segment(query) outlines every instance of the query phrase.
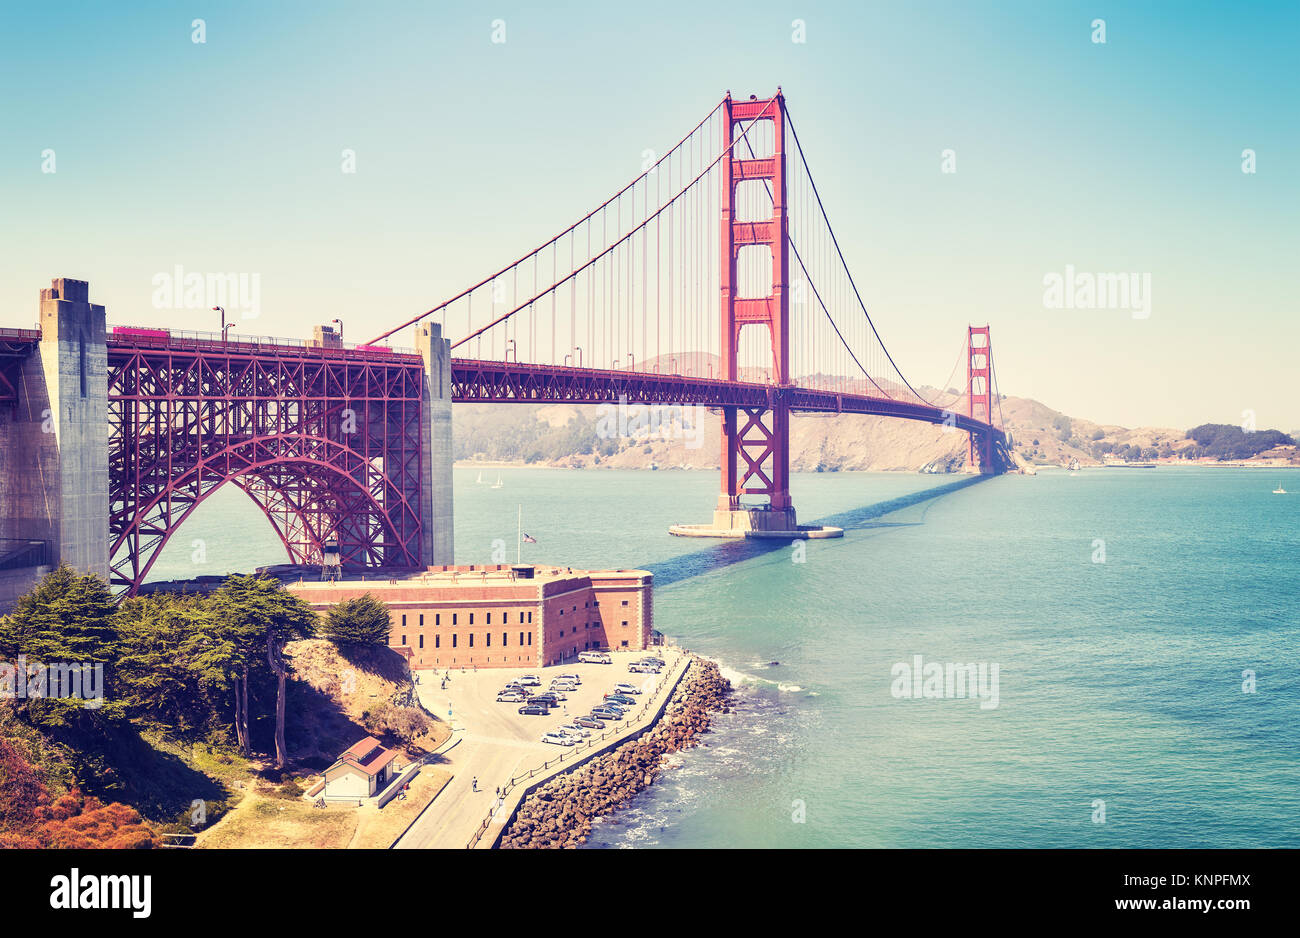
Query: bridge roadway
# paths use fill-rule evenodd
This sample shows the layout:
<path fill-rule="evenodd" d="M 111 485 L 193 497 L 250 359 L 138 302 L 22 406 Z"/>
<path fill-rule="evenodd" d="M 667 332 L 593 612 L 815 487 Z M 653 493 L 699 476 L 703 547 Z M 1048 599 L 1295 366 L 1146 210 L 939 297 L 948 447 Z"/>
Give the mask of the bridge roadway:
<path fill-rule="evenodd" d="M 789 385 L 781 386 L 688 375 L 455 358 L 451 360 L 453 402 L 505 403 L 510 402 L 591 404 L 626 402 L 630 404 L 730 406 L 767 409 L 781 402 L 794 412 L 847 413 L 882 416 L 953 426 L 963 431 L 984 435 L 992 429 L 995 439 L 1004 439 L 1003 432 L 980 420 L 939 407 L 884 397 Z M 224 353 L 240 357 L 285 354 L 295 357 L 327 357 L 411 366 L 420 362 L 419 355 L 378 346 L 323 348 L 282 340 L 239 337 L 226 343 L 202 334 L 167 334 L 160 329 L 155 335 L 109 335 L 109 344 L 122 352 L 132 345 Z"/>
<path fill-rule="evenodd" d="M 803 387 L 793 385 L 780 387 L 756 382 L 732 382 L 721 379 L 635 371 L 611 370 L 452 358 L 452 394 L 455 402 L 616 403 L 624 399 L 630 404 L 729 406 L 765 409 L 782 402 L 793 411 L 876 415 L 951 425 L 963 431 L 984 434 L 992 429 L 996 439 L 1002 439 L 1003 432 L 973 417 L 928 405 L 866 395 Z"/>

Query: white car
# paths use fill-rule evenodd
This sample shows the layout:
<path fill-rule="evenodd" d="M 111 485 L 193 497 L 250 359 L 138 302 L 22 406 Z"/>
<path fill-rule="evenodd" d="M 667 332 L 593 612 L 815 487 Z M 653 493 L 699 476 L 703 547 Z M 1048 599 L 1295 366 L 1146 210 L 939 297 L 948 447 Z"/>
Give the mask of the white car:
<path fill-rule="evenodd" d="M 554 681 L 550 686 L 550 690 L 554 692 L 565 692 L 563 693 L 575 692 L 577 688 L 573 685 L 567 682 L 561 681 Z"/>
<path fill-rule="evenodd" d="M 553 732 L 545 733 L 541 738 L 541 742 L 565 746 L 575 746 L 575 740 L 569 736 L 561 732 Z"/>
<path fill-rule="evenodd" d="M 542 682 L 540 678 L 534 675 L 526 675 L 515 681 L 522 686 L 541 686 Z"/>
<path fill-rule="evenodd" d="M 582 683 L 580 676 L 576 674 L 562 674 L 557 676 L 555 680 L 567 682 L 576 686 Z"/>
<path fill-rule="evenodd" d="M 586 738 L 590 737 L 590 731 L 574 724 L 565 724 L 557 727 L 557 732 L 573 737 Z"/>
<path fill-rule="evenodd" d="M 617 694 L 625 694 L 640 695 L 643 691 L 638 687 L 629 683 L 618 683 L 614 685 L 613 692 Z"/>
<path fill-rule="evenodd" d="M 526 695 L 518 691 L 503 691 L 496 696 L 497 702 L 509 702 L 516 703 L 526 701 Z"/>
<path fill-rule="evenodd" d="M 579 654 L 579 661 L 585 663 L 612 664 L 612 659 L 609 655 L 602 652 L 597 652 L 587 651 Z"/>

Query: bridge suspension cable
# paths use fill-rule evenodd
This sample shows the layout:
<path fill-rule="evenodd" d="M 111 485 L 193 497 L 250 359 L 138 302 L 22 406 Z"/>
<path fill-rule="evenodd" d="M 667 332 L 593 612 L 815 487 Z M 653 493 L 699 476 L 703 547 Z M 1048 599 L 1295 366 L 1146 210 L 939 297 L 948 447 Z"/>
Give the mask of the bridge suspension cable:
<path fill-rule="evenodd" d="M 788 152 L 785 136 L 798 152 L 798 160 L 782 161 L 785 241 L 794 262 L 787 275 L 788 379 L 799 387 L 939 408 L 907 379 L 883 341 L 852 274 L 794 125 L 780 95 L 760 102 L 752 96 L 744 119 L 732 122 L 722 100 L 664 155 L 650 161 L 630 183 L 548 241 L 453 297 L 375 337 L 373 345 L 430 317 L 437 317 L 458 358 L 558 367 L 633 371 L 722 379 L 722 270 L 726 245 L 734 245 L 736 266 L 728 288 L 735 302 L 774 297 L 772 241 L 763 229 L 778 213 L 770 157 Z M 772 336 L 766 329 L 740 328 L 733 355 L 738 382 L 770 384 L 778 366 Z M 724 181 L 733 178 L 732 216 L 722 221 L 744 236 L 718 235 Z M 742 145 L 748 157 L 724 168 L 723 160 L 738 156 Z M 773 133 L 779 125 L 784 136 L 778 149 Z M 945 398 L 950 376 L 935 399 Z"/>
<path fill-rule="evenodd" d="M 513 271 L 517 275 L 518 268 L 530 260 L 534 261 L 546 249 L 551 248 L 567 235 L 571 235 L 580 227 L 621 199 L 624 195 L 651 176 L 655 175 L 660 166 L 671 159 L 702 128 L 719 113 L 722 106 L 721 100 L 700 122 L 666 153 L 625 186 L 604 202 L 542 245 L 454 296 L 434 307 L 392 328 L 370 340 L 369 344 L 376 344 L 409 327 L 445 309 L 452 304 L 471 295 L 476 291 Z"/>

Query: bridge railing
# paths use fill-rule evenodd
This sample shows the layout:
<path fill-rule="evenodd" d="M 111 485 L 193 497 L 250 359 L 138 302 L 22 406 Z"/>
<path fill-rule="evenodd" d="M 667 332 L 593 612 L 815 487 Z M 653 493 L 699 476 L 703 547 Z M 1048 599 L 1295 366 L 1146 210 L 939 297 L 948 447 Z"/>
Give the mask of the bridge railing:
<path fill-rule="evenodd" d="M 225 347 L 235 351 L 292 350 L 300 354 L 327 353 L 333 351 L 345 351 L 358 353 L 364 356 L 386 357 L 394 355 L 418 355 L 415 349 L 402 347 L 368 346 L 355 343 L 342 343 L 327 345 L 313 343 L 303 339 L 234 333 L 224 341 L 220 333 L 202 331 L 149 328 L 120 325 L 110 325 L 110 337 L 136 345 L 166 347 L 198 347 L 209 348 L 214 345 Z"/>

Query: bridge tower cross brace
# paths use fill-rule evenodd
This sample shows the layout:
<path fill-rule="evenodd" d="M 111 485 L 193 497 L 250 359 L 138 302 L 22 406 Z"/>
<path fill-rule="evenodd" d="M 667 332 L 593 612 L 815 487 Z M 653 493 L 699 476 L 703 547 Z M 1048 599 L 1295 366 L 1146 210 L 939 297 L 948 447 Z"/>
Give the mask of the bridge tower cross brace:
<path fill-rule="evenodd" d="M 721 490 L 715 514 L 715 527 L 753 526 L 792 530 L 798 527 L 789 491 L 789 410 L 778 390 L 789 385 L 789 259 L 783 95 L 778 92 L 772 99 L 733 101 L 729 93 L 723 103 L 723 128 L 733 145 L 721 163 L 721 376 L 728 381 L 738 381 L 738 351 L 741 332 L 747 326 L 767 327 L 772 348 L 772 382 L 776 389 L 767 408 L 723 407 L 721 437 Z M 746 299 L 738 296 L 737 263 L 741 249 L 750 246 L 767 246 L 772 258 L 771 288 L 767 296 Z M 772 195 L 773 209 L 768 220 L 740 221 L 736 219 L 736 190 L 740 182 L 766 181 Z M 771 156 L 738 157 L 737 127 L 756 126 L 756 121 L 771 121 L 774 145 Z M 742 507 L 741 495 L 765 495 L 769 502 L 761 516 Z"/>

